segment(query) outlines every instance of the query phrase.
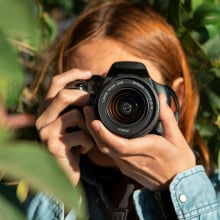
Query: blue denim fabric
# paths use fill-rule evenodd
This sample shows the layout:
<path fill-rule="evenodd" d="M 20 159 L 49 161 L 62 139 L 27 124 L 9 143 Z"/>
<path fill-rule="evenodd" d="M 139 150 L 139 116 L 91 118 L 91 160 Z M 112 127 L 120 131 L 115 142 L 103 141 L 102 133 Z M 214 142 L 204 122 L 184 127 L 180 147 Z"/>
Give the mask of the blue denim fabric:
<path fill-rule="evenodd" d="M 64 206 L 62 202 L 61 202 L 57 199 L 45 193 L 38 193 L 31 201 L 28 207 L 27 212 L 27 219 L 30 220 L 64 220 Z"/>
<path fill-rule="evenodd" d="M 211 181 L 208 178 L 202 166 L 197 166 L 193 168 L 183 172 L 177 175 L 170 184 L 170 193 L 175 212 L 179 220 L 220 220 L 220 210 L 219 206 L 220 202 L 220 173 L 217 171 Z M 31 202 L 28 208 L 28 220 L 73 220 L 77 219 L 73 212 L 64 218 L 64 207 L 62 203 L 56 199 L 44 193 L 38 193 Z M 140 220 L 157 220 L 164 219 L 158 208 L 158 202 L 155 198 L 155 193 L 154 193 L 146 189 L 138 190 L 133 193 L 133 197 L 138 215 Z M 87 179 L 87 183 L 85 186 L 88 199 L 88 203 L 90 207 L 89 211 L 90 213 L 90 219 L 95 220 L 106 220 L 106 212 L 108 208 L 108 203 L 103 193 L 100 185 L 93 180 L 91 180 L 91 176 Z M 98 194 L 104 200 L 99 203 L 95 202 Z M 216 195 L 215 189 L 217 193 Z"/>
<path fill-rule="evenodd" d="M 171 197 L 176 214 L 179 220 L 220 220 L 220 203 L 219 190 L 217 193 L 217 197 L 213 185 L 218 191 L 220 188 L 220 175 L 216 172 L 211 183 L 205 172 L 202 166 L 197 166 L 197 167 L 190 169 L 179 174 L 174 178 L 170 185 L 170 191 Z M 133 196 L 135 201 L 137 211 L 139 214 L 140 220 L 157 220 L 162 218 L 158 215 L 156 201 L 153 193 L 146 189 L 136 191 Z"/>

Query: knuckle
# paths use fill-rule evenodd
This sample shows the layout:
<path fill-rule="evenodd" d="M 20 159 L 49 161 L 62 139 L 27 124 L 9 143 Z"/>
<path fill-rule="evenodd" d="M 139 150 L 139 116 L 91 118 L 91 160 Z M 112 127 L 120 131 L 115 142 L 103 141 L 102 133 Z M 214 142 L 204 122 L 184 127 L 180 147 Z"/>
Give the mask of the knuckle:
<path fill-rule="evenodd" d="M 127 142 L 122 142 L 121 141 L 120 146 L 117 150 L 118 155 L 121 156 L 127 155 L 129 152 L 129 146 Z"/>
<path fill-rule="evenodd" d="M 127 169 L 125 168 L 127 167 L 121 167 L 120 169 L 122 173 L 123 174 L 127 176 L 131 175 L 130 174 L 129 170 Z"/>
<path fill-rule="evenodd" d="M 109 155 L 110 153 L 109 154 L 109 150 L 104 144 L 103 146 L 99 146 L 99 150 L 104 154 Z"/>
<path fill-rule="evenodd" d="M 51 86 L 54 87 L 56 87 L 60 85 L 61 79 L 60 81 L 61 77 L 58 73 L 58 75 L 56 75 L 52 78 L 51 82 Z"/>
<path fill-rule="evenodd" d="M 41 118 L 40 117 L 36 119 L 35 126 L 37 129 L 38 130 L 40 130 L 42 126 Z"/>
<path fill-rule="evenodd" d="M 49 138 L 47 141 L 47 148 L 49 152 L 55 155 L 56 154 L 57 154 L 60 148 L 60 145 L 56 138 Z"/>
<path fill-rule="evenodd" d="M 47 128 L 43 128 L 39 130 L 39 135 L 42 141 L 46 141 L 48 138 L 48 134 L 50 134 L 50 131 L 49 133 Z"/>
<path fill-rule="evenodd" d="M 70 93 L 69 91 L 64 89 L 64 90 L 59 91 L 59 94 L 58 92 L 56 99 L 57 97 L 57 102 L 61 104 L 62 105 L 68 107 L 66 106 L 72 105 L 77 106 L 77 101 L 78 99 L 76 94 L 72 94 L 72 90 Z M 70 110 L 75 108 L 71 107 Z"/>
<path fill-rule="evenodd" d="M 68 103 L 69 97 L 66 91 L 65 90 L 61 90 L 61 92 L 60 90 L 57 96 L 58 100 L 59 100 L 65 103 Z"/>

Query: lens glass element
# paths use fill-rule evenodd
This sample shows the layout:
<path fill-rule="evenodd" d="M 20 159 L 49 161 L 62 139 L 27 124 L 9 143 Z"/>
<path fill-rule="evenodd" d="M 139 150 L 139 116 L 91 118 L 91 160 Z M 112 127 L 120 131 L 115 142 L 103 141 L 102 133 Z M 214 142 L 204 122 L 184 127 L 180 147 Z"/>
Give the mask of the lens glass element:
<path fill-rule="evenodd" d="M 140 93 L 137 89 L 131 88 L 126 88 L 122 89 L 117 93 L 113 96 L 110 102 L 110 108 L 109 110 L 111 118 L 115 121 L 120 122 L 118 123 L 129 124 L 134 123 L 140 120 L 144 117 L 146 111 L 147 105 L 146 101 L 142 93 Z"/>

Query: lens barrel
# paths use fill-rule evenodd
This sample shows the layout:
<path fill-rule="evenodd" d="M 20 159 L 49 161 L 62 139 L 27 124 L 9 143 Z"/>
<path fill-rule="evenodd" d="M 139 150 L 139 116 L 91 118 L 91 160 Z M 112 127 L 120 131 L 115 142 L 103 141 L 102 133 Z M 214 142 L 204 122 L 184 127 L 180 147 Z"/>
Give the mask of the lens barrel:
<path fill-rule="evenodd" d="M 159 106 L 158 97 L 155 91 L 150 83 L 146 81 L 136 77 L 117 77 L 113 80 L 106 84 L 101 88 L 96 100 L 96 107 L 99 116 L 104 125 L 111 131 L 114 133 L 124 137 L 134 137 L 139 136 L 145 133 L 149 133 L 155 126 L 158 120 L 159 114 Z"/>

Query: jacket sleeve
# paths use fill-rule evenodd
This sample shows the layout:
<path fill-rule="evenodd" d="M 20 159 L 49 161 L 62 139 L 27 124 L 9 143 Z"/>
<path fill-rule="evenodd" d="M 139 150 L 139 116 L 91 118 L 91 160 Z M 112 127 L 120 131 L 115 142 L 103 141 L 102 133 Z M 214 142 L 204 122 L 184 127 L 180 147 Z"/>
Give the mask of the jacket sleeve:
<path fill-rule="evenodd" d="M 182 220 L 219 220 L 220 216 L 219 203 L 215 190 L 212 183 L 206 174 L 202 166 L 197 166 L 195 167 L 180 173 L 173 179 L 170 185 L 170 204 L 171 202 L 177 219 Z M 161 210 L 163 210 L 164 204 L 157 204 L 164 200 L 159 201 L 156 199 L 155 194 L 146 189 L 135 192 L 133 196 L 134 198 L 136 209 L 141 220 L 152 219 L 165 219 L 167 218 L 162 216 L 167 213 L 161 213 Z M 220 188 L 216 187 L 217 191 Z M 160 216 L 160 218 L 157 217 Z"/>
<path fill-rule="evenodd" d="M 219 202 L 217 199 L 215 190 L 211 182 L 207 176 L 202 166 L 198 166 L 188 170 L 179 174 L 175 177 L 170 185 L 170 189 L 171 197 L 178 219 L 193 219 L 216 220 L 220 219 L 219 206 Z"/>

